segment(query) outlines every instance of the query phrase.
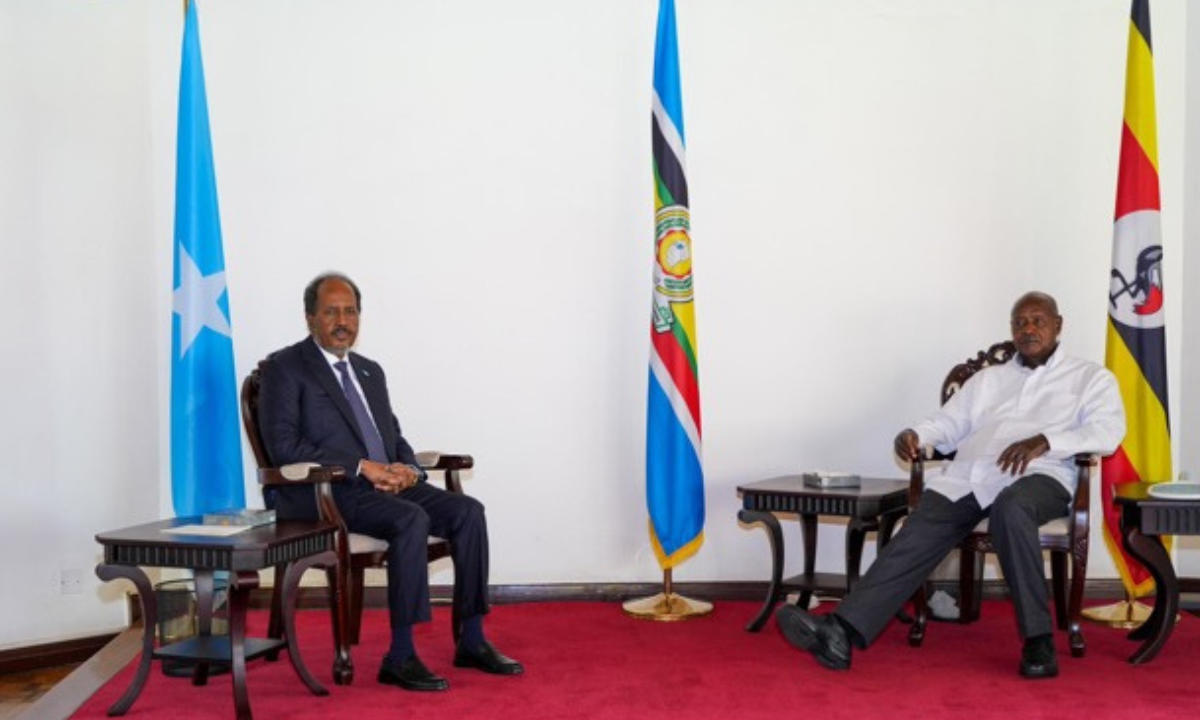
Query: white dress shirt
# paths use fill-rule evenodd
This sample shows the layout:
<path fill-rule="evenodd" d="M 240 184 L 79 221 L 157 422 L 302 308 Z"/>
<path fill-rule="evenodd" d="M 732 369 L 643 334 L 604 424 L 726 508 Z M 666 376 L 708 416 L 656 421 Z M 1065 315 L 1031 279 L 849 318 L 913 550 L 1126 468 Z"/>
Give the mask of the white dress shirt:
<path fill-rule="evenodd" d="M 1073 495 L 1077 477 L 1073 456 L 1078 453 L 1112 454 L 1125 436 L 1125 410 L 1116 380 L 1111 372 L 1098 364 L 1067 356 L 1060 348 L 1041 366 L 1031 369 L 1024 365 L 1019 355 L 1010 362 L 980 370 L 939 410 L 912 428 L 923 445 L 932 445 L 942 452 L 957 451 L 955 459 L 928 473 L 925 486 L 955 501 L 973 492 L 981 507 L 989 507 L 1000 492 L 1018 477 L 1001 471 L 997 463 L 1000 454 L 1013 443 L 1042 434 L 1050 445 L 1048 453 L 1030 462 L 1024 474 L 1045 474 L 1059 481 Z"/>

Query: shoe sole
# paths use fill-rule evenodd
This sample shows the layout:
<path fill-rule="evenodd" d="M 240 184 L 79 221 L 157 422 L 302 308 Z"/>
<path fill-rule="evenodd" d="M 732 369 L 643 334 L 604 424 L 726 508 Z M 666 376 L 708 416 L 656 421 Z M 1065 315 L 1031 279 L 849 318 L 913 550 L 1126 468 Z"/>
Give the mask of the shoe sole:
<path fill-rule="evenodd" d="M 377 676 L 377 684 L 393 686 L 409 692 L 439 692 L 449 690 L 449 683 L 444 681 L 441 685 L 429 686 L 416 686 L 403 683 L 397 679 L 383 676 Z"/>
<path fill-rule="evenodd" d="M 823 647 L 813 616 L 805 614 L 792 606 L 785 606 L 776 613 L 777 623 L 785 639 L 796 648 L 809 652 L 820 665 L 833 671 L 844 671 L 849 669 L 849 661 L 828 656 L 828 648 Z"/>
<path fill-rule="evenodd" d="M 465 661 L 457 658 L 452 662 L 453 666 L 457 668 L 476 669 L 488 674 L 503 676 L 511 676 L 523 674 L 523 668 L 506 671 L 493 669 L 489 666 L 469 660 Z"/>
<path fill-rule="evenodd" d="M 818 643 L 815 626 L 806 618 L 802 616 L 790 605 L 779 610 L 776 614 L 777 625 L 786 640 L 795 647 L 810 652 Z"/>
<path fill-rule="evenodd" d="M 829 670 L 840 671 L 845 671 L 849 669 L 849 665 L 842 660 L 834 660 L 829 658 L 822 654 L 818 654 L 814 653 L 813 657 L 817 660 L 818 663 Z"/>
<path fill-rule="evenodd" d="M 449 690 L 449 684 L 435 687 L 423 687 L 407 685 L 393 682 L 383 681 L 379 681 L 380 684 L 396 687 L 408 692 L 441 692 Z"/>
<path fill-rule="evenodd" d="M 1023 666 L 1020 671 L 1020 674 L 1023 678 L 1032 680 L 1047 679 L 1051 679 L 1057 677 L 1059 673 L 1057 666 L 1051 670 L 1027 671 Z"/>

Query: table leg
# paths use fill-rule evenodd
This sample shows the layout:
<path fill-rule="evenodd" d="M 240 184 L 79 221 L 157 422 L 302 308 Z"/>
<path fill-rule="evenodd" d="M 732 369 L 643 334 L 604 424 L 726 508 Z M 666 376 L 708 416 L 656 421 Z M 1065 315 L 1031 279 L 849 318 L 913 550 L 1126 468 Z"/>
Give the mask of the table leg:
<path fill-rule="evenodd" d="M 797 602 L 797 607 L 807 610 L 811 601 L 813 593 L 811 586 L 815 582 L 818 533 L 818 516 L 814 513 L 801 513 L 799 518 L 801 523 L 804 554 L 804 576 L 808 582 L 808 587 L 801 592 Z"/>
<path fill-rule="evenodd" d="M 229 619 L 230 659 L 236 715 L 239 720 L 253 720 L 246 679 L 246 657 L 245 648 L 246 626 L 246 616 L 250 591 L 259 586 L 259 574 L 254 571 L 237 573 L 230 578 L 227 596 Z"/>
<path fill-rule="evenodd" d="M 1158 538 L 1144 535 L 1137 527 L 1124 527 L 1125 546 L 1130 555 L 1143 564 L 1151 574 L 1156 584 L 1155 604 L 1151 615 L 1142 626 L 1130 633 L 1130 639 L 1145 641 L 1129 659 L 1130 664 L 1143 664 L 1153 659 L 1161 649 L 1174 629 L 1174 621 L 1179 605 L 1179 590 L 1175 573 L 1166 549 Z"/>
<path fill-rule="evenodd" d="M 148 677 L 154 652 L 154 634 L 157 627 L 157 603 L 153 588 L 146 574 L 141 568 L 134 566 L 110 565 L 102 563 L 97 566 L 95 571 L 98 577 L 105 582 L 120 578 L 126 578 L 133 583 L 138 593 L 142 611 L 143 625 L 143 646 L 141 658 L 133 679 L 128 689 L 108 710 L 108 716 L 118 716 L 126 713 L 140 694 Z"/>
<path fill-rule="evenodd" d="M 193 570 L 193 580 L 195 591 L 197 615 L 197 633 L 199 637 L 211 637 L 212 619 L 214 604 L 214 575 L 212 570 Z M 206 685 L 211 664 L 205 660 L 197 660 L 193 668 L 192 677 L 192 684 L 196 686 Z"/>
<path fill-rule="evenodd" d="M 274 581 L 279 591 L 273 590 L 269 618 L 267 637 L 273 639 L 279 639 L 283 637 L 282 582 L 287 569 L 286 564 L 273 565 Z M 265 656 L 268 661 L 273 662 L 278 659 L 278 651 L 272 651 Z"/>
<path fill-rule="evenodd" d="M 764 604 L 757 615 L 746 627 L 747 631 L 756 632 L 761 629 L 772 612 L 777 601 L 782 592 L 783 554 L 782 533 L 779 521 L 773 513 L 744 509 L 737 514 L 740 521 L 747 524 L 762 523 L 767 532 L 772 556 L 771 578 Z"/>
<path fill-rule="evenodd" d="M 311 674 L 304 663 L 298 648 L 295 624 L 296 597 L 300 580 L 305 571 L 315 565 L 326 565 L 337 562 L 336 554 L 331 550 L 289 564 L 283 578 L 282 593 L 282 609 L 284 628 L 290 662 L 301 680 L 313 694 L 322 696 L 330 694 Z M 335 656 L 339 657 L 345 651 L 335 623 Z M 331 589 L 330 602 L 337 602 L 336 589 Z M 338 664 L 335 660 L 335 671 Z"/>
<path fill-rule="evenodd" d="M 846 582 L 846 592 L 848 593 L 859 578 L 862 553 L 865 542 L 866 531 L 873 528 L 873 523 L 865 523 L 859 518 L 851 518 L 847 526 L 845 544 Z"/>

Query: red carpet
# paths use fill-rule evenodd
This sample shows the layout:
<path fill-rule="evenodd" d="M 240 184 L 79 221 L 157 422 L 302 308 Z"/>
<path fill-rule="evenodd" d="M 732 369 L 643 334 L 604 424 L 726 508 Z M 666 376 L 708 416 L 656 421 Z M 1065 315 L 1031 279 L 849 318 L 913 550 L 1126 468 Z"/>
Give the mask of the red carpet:
<path fill-rule="evenodd" d="M 501 678 L 453 668 L 447 609 L 438 608 L 434 622 L 418 627 L 417 643 L 425 663 L 451 680 L 449 693 L 416 694 L 377 684 L 373 679 L 387 641 L 384 611 L 367 611 L 362 645 L 355 647 L 356 680 L 352 687 L 334 687 L 330 675 L 331 644 L 326 612 L 308 611 L 299 614 L 301 648 L 313 673 L 332 690 L 328 698 L 309 695 L 285 658 L 275 663 L 252 661 L 247 675 L 252 706 L 259 720 L 306 718 L 373 720 L 385 718 L 453 720 L 470 716 L 520 720 L 663 718 L 682 720 L 757 718 L 767 715 L 837 718 L 1074 718 L 1181 718 L 1196 713 L 1200 666 L 1200 619 L 1186 614 L 1165 648 L 1151 664 L 1134 668 L 1125 661 L 1136 646 L 1119 631 L 1092 625 L 1085 627 L 1089 656 L 1078 660 L 1068 656 L 1064 635 L 1058 634 L 1061 676 L 1053 681 L 1024 681 L 1017 674 L 1019 647 L 1009 604 L 985 602 L 982 621 L 971 625 L 931 623 L 924 648 L 914 650 L 906 645 L 906 626 L 894 624 L 872 648 L 855 654 L 851 672 L 829 672 L 786 644 L 772 623 L 755 635 L 742 629 L 758 608 L 756 603 L 719 603 L 712 617 L 675 624 L 629 620 L 615 603 L 537 603 L 496 606 L 488 622 L 488 635 L 502 651 L 524 661 L 527 674 L 517 678 Z M 156 664 L 145 689 L 126 718 L 233 718 L 231 684 L 228 674 L 211 679 L 205 688 L 161 675 Z M 118 675 L 72 717 L 99 719 L 129 684 L 132 666 Z M 251 618 L 251 632 L 262 632 L 266 613 L 254 612 Z"/>

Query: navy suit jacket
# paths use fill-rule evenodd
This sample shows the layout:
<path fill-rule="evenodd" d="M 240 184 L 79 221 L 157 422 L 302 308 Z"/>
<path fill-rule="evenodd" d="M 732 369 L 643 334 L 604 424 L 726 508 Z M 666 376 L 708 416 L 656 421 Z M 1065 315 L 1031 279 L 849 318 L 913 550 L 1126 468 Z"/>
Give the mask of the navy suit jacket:
<path fill-rule="evenodd" d="M 313 339 L 310 337 L 270 355 L 262 365 L 259 404 L 259 423 L 269 459 L 274 466 L 303 462 L 342 466 L 352 477 L 360 461 L 367 458 L 367 449 L 352 410 L 345 397 L 339 377 Z M 415 453 L 402 434 L 398 420 L 392 411 L 384 373 L 380 365 L 351 351 L 348 358 L 381 436 L 390 461 L 417 466 Z M 273 502 L 280 518 L 317 518 L 317 510 L 312 486 L 280 487 Z M 373 492 L 371 483 L 361 476 L 334 485 L 334 497 L 348 525 L 353 525 L 358 493 Z"/>

